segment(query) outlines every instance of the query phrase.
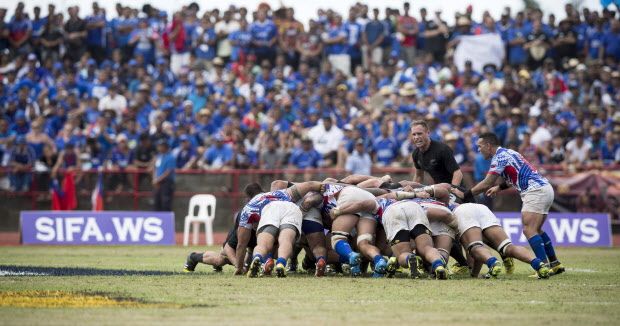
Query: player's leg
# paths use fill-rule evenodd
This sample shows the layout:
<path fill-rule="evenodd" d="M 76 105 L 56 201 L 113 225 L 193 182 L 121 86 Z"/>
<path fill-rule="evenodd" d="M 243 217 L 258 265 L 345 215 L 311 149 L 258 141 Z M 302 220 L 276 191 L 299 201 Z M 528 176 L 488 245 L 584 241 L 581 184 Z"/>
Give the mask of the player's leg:
<path fill-rule="evenodd" d="M 480 262 L 484 262 L 488 267 L 490 275 L 496 277 L 503 271 L 502 263 L 495 257 L 491 253 L 484 245 L 482 241 L 482 230 L 478 227 L 472 227 L 465 231 L 461 236 L 461 242 L 465 245 L 468 252 L 474 259 Z M 473 272 L 471 276 L 474 276 Z"/>
<path fill-rule="evenodd" d="M 275 266 L 276 275 L 279 277 L 286 277 L 286 265 L 293 252 L 293 248 L 299 235 L 301 234 L 301 225 L 303 217 L 302 212 L 296 204 L 286 201 L 279 201 L 268 205 L 263 208 L 263 214 L 272 214 L 277 216 L 277 223 L 279 226 L 277 260 Z"/>
<path fill-rule="evenodd" d="M 411 249 L 409 234 L 407 230 L 401 230 L 396 233 L 394 238 L 391 242 L 391 248 L 393 255 L 388 261 L 387 274 L 388 277 L 392 277 L 395 273 L 399 266 L 410 268 L 411 272 L 411 277 L 415 279 L 418 275 L 417 268 L 412 269 L 409 267 L 413 266 L 417 267 L 417 264 L 415 262 L 415 256 L 413 259 L 413 265 L 409 265 L 410 259 L 414 255 Z"/>
<path fill-rule="evenodd" d="M 532 190 L 522 194 L 523 205 L 522 210 L 523 232 L 537 257 L 546 263 L 551 263 L 553 271 L 559 273 L 565 270 L 558 260 L 550 238 L 542 229 L 542 228 L 554 199 L 554 194 L 553 189 L 549 184 L 540 188 Z"/>
<path fill-rule="evenodd" d="M 351 237 L 351 231 L 356 225 L 359 219 L 356 215 L 350 214 L 345 214 L 337 217 L 332 223 L 332 228 L 331 245 L 333 249 L 339 256 L 341 262 L 345 262 L 351 266 L 351 274 L 358 277 L 360 273 L 359 265 L 361 261 L 361 255 L 358 253 L 353 251 L 349 242 L 349 238 Z"/>
<path fill-rule="evenodd" d="M 544 249 L 545 247 L 545 252 L 548 258 L 550 267 L 551 267 L 551 271 L 552 275 L 556 275 L 565 272 L 565 268 L 558 259 L 556 255 L 554 247 L 551 239 L 547 233 L 542 229 L 542 225 L 544 225 L 548 215 L 544 213 L 543 217 L 543 221 L 539 229 L 539 233 L 543 241 Z"/>
<path fill-rule="evenodd" d="M 548 258 L 545 251 L 544 242 L 541 235 L 539 234 L 539 230 L 541 229 L 543 221 L 543 215 L 535 212 L 523 211 L 522 214 L 523 232 L 527 239 L 533 251 L 537 258 L 546 263 L 548 263 Z"/>
<path fill-rule="evenodd" d="M 374 244 L 376 228 L 376 220 L 369 218 L 363 217 L 359 219 L 357 226 L 358 234 L 357 241 L 357 245 L 361 253 L 374 263 L 375 273 L 373 276 L 377 277 L 381 277 L 385 275 L 387 266 L 387 260 L 382 256 L 380 251 Z"/>
<path fill-rule="evenodd" d="M 278 248 L 278 258 L 277 258 L 275 270 L 278 277 L 285 277 L 286 275 L 285 270 L 287 262 L 293 252 L 293 247 L 296 240 L 298 234 L 296 229 L 294 225 L 288 224 L 282 224 L 280 230 L 278 240 L 279 247 Z"/>
<path fill-rule="evenodd" d="M 549 275 L 549 268 L 538 258 L 530 251 L 524 247 L 512 244 L 507 234 L 501 226 L 491 226 L 483 230 L 483 235 L 492 245 L 499 252 L 507 257 L 511 257 L 528 264 L 535 270 L 540 278 L 547 278 Z"/>

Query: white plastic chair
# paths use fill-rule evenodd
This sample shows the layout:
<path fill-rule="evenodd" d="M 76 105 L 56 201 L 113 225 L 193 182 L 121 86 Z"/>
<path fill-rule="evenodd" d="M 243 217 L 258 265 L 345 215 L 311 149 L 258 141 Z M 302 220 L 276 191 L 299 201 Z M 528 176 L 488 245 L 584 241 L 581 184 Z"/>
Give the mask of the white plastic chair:
<path fill-rule="evenodd" d="M 213 222 L 215 217 L 216 203 L 216 197 L 209 194 L 203 194 L 201 195 L 196 195 L 192 196 L 189 202 L 189 210 L 188 214 L 185 218 L 184 229 L 183 245 L 188 247 L 189 239 L 190 225 L 193 225 L 193 244 L 197 246 L 199 237 L 198 236 L 201 222 L 205 224 L 205 233 L 207 245 L 213 245 Z"/>

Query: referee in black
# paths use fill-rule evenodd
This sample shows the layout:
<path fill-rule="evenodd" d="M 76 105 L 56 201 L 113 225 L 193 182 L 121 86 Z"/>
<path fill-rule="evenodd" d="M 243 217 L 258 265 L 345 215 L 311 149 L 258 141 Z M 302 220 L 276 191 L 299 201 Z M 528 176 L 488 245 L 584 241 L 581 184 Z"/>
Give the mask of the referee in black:
<path fill-rule="evenodd" d="M 424 176 L 424 172 L 429 173 L 433 180 L 433 184 L 444 183 L 448 183 L 455 187 L 460 186 L 463 178 L 462 172 L 454 157 L 453 153 L 449 146 L 443 143 L 436 141 L 430 139 L 430 135 L 427 123 L 422 120 L 418 120 L 411 123 L 412 142 L 417 148 L 413 151 L 412 156 L 415 168 L 414 182 L 423 183 Z"/>
<path fill-rule="evenodd" d="M 462 172 L 454 157 L 452 150 L 448 145 L 430 139 L 430 133 L 426 121 L 422 120 L 417 120 L 412 122 L 411 127 L 412 142 L 416 147 L 412 154 L 415 169 L 413 181 L 422 184 L 424 177 L 424 172 L 429 173 L 433 180 L 433 184 L 444 183 L 448 183 L 455 187 L 460 186 L 463 178 Z M 454 240 L 450 254 L 457 262 L 459 268 L 468 266 L 461 247 L 456 240 Z"/>

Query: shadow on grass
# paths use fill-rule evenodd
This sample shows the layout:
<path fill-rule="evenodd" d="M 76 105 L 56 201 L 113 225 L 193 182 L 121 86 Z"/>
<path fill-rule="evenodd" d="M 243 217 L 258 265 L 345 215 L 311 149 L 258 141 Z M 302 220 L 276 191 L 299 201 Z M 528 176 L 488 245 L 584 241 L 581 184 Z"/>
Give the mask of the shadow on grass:
<path fill-rule="evenodd" d="M 175 272 L 165 271 L 148 271 L 117 269 L 105 269 L 91 268 L 69 267 L 51 267 L 29 266 L 0 265 L 0 276 L 162 276 L 180 274 Z"/>

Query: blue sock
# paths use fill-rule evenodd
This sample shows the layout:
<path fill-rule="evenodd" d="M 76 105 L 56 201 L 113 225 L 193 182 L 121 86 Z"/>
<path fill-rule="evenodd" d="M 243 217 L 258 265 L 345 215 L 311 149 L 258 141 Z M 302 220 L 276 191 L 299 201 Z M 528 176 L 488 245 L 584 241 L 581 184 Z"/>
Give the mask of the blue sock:
<path fill-rule="evenodd" d="M 265 260 L 273 258 L 273 257 L 272 253 L 268 253 L 265 258 Z"/>
<path fill-rule="evenodd" d="M 334 250 L 340 255 L 342 261 L 342 258 L 346 258 L 346 262 L 350 261 L 349 260 L 349 257 L 353 251 L 351 247 L 348 242 L 344 240 L 341 240 L 336 243 Z"/>
<path fill-rule="evenodd" d="M 317 257 L 316 258 L 317 262 L 318 261 L 322 259 L 326 261 L 327 263 L 327 258 L 324 256 L 319 256 Z"/>
<path fill-rule="evenodd" d="M 281 257 L 280 257 L 278 258 L 277 259 L 276 264 L 283 264 L 285 267 L 287 263 L 287 260 Z"/>
<path fill-rule="evenodd" d="M 538 258 L 534 258 L 530 263 L 532 268 L 535 270 L 538 270 L 542 261 Z"/>
<path fill-rule="evenodd" d="M 376 255 L 373 259 L 375 265 L 377 265 L 377 263 L 384 259 L 384 257 L 380 255 Z"/>
<path fill-rule="evenodd" d="M 528 241 L 534 253 L 537 258 L 544 262 L 547 261 L 547 257 L 544 246 L 543 241 L 541 236 L 537 234 L 529 239 Z"/>
<path fill-rule="evenodd" d="M 440 259 L 435 260 L 432 264 L 432 269 L 433 271 L 437 269 L 439 266 L 443 266 L 443 261 Z"/>
<path fill-rule="evenodd" d="M 489 269 L 493 267 L 492 266 L 496 263 L 494 262 L 497 262 L 497 258 L 496 257 L 493 257 L 489 258 L 486 262 L 486 264 Z"/>
<path fill-rule="evenodd" d="M 261 263 L 264 263 L 265 261 L 262 255 L 258 254 L 254 254 L 253 259 L 257 257 L 260 259 Z"/>
<path fill-rule="evenodd" d="M 541 233 L 540 235 L 543 241 L 546 254 L 550 262 L 558 261 L 557 260 L 557 259 L 554 248 L 552 242 L 550 238 L 546 233 L 546 232 Z"/>

